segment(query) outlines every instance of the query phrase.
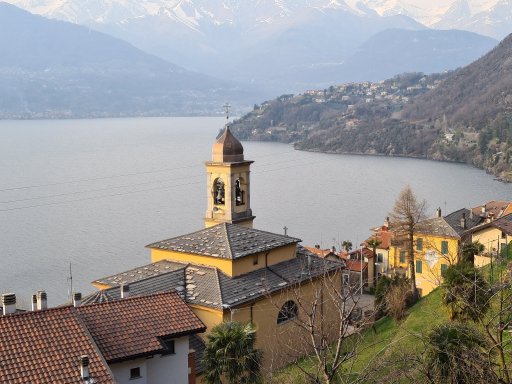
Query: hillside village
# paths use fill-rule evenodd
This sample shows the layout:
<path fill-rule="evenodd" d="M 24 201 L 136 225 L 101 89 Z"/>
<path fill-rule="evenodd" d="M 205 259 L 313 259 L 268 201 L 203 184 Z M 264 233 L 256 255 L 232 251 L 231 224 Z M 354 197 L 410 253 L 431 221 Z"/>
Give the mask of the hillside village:
<path fill-rule="evenodd" d="M 264 102 L 260 105 L 255 105 L 253 110 L 241 120 L 235 121 L 232 126 L 233 131 L 242 139 L 287 142 L 295 142 L 306 138 L 309 132 L 317 128 L 321 128 L 326 119 L 335 117 L 337 121 L 342 121 L 348 127 L 357 127 L 361 120 L 369 116 L 384 115 L 401 110 L 411 99 L 437 87 L 446 75 L 432 75 L 428 76 L 420 73 L 399 75 L 389 80 L 378 82 L 351 83 L 332 86 L 323 90 L 308 90 L 301 94 L 295 95 L 283 95 L 273 100 Z"/>
<path fill-rule="evenodd" d="M 212 147 L 212 160 L 206 162 L 207 185 L 211 189 L 204 218 L 205 228 L 195 232 L 149 244 L 151 263 L 115 275 L 97 278 L 93 283 L 98 291 L 84 297 L 75 291 L 73 303 L 48 309 L 46 293 L 42 290 L 33 295 L 31 311 L 17 308 L 15 293 L 3 293 L 0 323 L 2 330 L 0 382 L 162 383 L 184 383 L 207 382 L 204 354 L 213 328 L 224 323 L 235 322 L 253 324 L 255 331 L 255 345 L 262 353 L 261 372 L 266 379 L 289 364 L 296 364 L 315 351 L 327 359 L 329 355 L 328 343 L 338 343 L 354 334 L 362 335 L 383 315 L 373 296 L 380 281 L 397 276 L 410 277 L 414 272 L 418 296 L 425 297 L 442 284 L 447 271 L 466 257 L 468 244 L 482 244 L 481 248 L 472 253 L 473 265 L 483 267 L 508 260 L 512 257 L 512 202 L 491 201 L 469 209 L 463 208 L 444 216 L 439 208 L 434 218 L 421 218 L 415 225 L 412 244 L 400 223 L 389 218 L 369 231 L 369 237 L 360 247 L 345 241 L 343 250 L 322 249 L 318 246 L 303 246 L 300 239 L 253 228 L 254 215 L 251 208 L 250 160 L 244 159 L 243 146 L 227 127 Z M 385 98 L 383 88 L 367 86 L 368 91 L 354 90 L 367 99 L 369 91 Z M 336 371 L 330 372 L 330 364 L 324 363 L 324 380 L 335 379 Z M 338 350 L 339 366 L 351 357 Z"/>

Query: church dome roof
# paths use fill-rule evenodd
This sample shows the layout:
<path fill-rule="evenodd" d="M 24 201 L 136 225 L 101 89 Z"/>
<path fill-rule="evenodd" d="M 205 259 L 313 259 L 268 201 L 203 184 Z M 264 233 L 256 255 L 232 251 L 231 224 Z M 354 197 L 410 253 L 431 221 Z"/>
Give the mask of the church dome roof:
<path fill-rule="evenodd" d="M 227 126 L 222 134 L 214 144 L 212 149 L 213 159 L 211 159 L 215 162 L 239 162 L 244 161 L 243 147 L 239 140 L 232 134 Z"/>

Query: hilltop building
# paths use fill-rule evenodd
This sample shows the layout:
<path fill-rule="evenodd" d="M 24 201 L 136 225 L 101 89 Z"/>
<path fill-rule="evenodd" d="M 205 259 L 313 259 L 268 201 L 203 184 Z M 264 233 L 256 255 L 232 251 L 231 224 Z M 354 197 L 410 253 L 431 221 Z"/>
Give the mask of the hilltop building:
<path fill-rule="evenodd" d="M 211 161 L 206 162 L 207 184 L 207 208 L 204 220 L 205 228 L 189 234 L 155 242 L 147 246 L 151 252 L 151 264 L 97 280 L 92 283 L 101 290 L 85 299 L 87 303 L 119 300 L 124 286 L 129 285 L 130 292 L 136 295 L 146 295 L 156 292 L 177 291 L 207 327 L 207 332 L 216 325 L 225 321 L 252 322 L 257 330 L 256 347 L 264 352 L 263 370 L 273 370 L 305 354 L 313 352 L 304 341 L 308 339 L 301 336 L 302 330 L 290 320 L 305 318 L 305 307 L 309 301 L 315 300 L 324 288 L 326 277 L 330 278 L 340 292 L 342 263 L 320 258 L 299 245 L 300 239 L 253 228 L 254 216 L 250 207 L 251 196 L 250 171 L 251 161 L 245 160 L 242 145 L 227 128 L 213 145 Z M 330 310 L 330 300 L 326 295 L 320 306 L 322 315 L 328 318 L 329 324 L 335 324 L 340 315 L 334 310 Z M 201 352 L 201 342 L 195 346 L 198 356 Z M 196 371 L 201 374 L 201 365 Z"/>

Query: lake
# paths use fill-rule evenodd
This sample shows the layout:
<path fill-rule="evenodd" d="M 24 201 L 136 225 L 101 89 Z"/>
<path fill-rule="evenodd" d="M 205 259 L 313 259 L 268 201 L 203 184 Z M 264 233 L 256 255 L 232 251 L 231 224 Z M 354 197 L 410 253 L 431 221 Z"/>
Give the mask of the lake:
<path fill-rule="evenodd" d="M 70 263 L 74 290 L 86 293 L 94 291 L 89 281 L 150 262 L 149 243 L 201 229 L 206 206 L 207 187 L 203 161 L 211 159 L 211 147 L 224 122 L 222 118 L 185 118 L 141 118 L 84 120 L 0 121 L 0 252 L 2 263 L 0 270 L 0 291 L 17 293 L 19 306 L 29 308 L 31 294 L 38 289 L 47 290 L 49 305 L 58 305 L 67 300 L 69 292 Z M 382 224 L 401 189 L 409 183 L 418 196 L 427 200 L 431 215 L 438 206 L 446 213 L 465 207 L 475 206 L 492 199 L 512 199 L 512 185 L 495 181 L 491 175 L 466 165 L 414 159 L 313 153 L 296 151 L 288 144 L 244 142 L 245 158 L 253 161 L 251 179 L 251 201 L 256 228 L 281 233 L 286 225 L 289 235 L 301 238 L 305 245 L 338 246 L 345 239 L 357 245 L 371 234 L 369 228 Z"/>

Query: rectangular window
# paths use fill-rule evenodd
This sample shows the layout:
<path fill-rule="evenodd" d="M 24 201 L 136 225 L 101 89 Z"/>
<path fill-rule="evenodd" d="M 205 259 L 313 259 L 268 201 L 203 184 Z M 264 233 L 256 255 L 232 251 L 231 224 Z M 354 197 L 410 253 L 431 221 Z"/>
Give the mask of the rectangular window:
<path fill-rule="evenodd" d="M 423 238 L 417 238 L 416 243 L 416 249 L 417 251 L 421 251 L 423 248 Z"/>
<path fill-rule="evenodd" d="M 446 264 L 441 264 L 441 276 L 444 277 L 445 277 L 447 268 L 449 266 Z"/>
<path fill-rule="evenodd" d="M 382 253 L 378 253 L 377 256 L 377 262 L 382 263 L 383 261 L 383 255 Z"/>
<path fill-rule="evenodd" d="M 163 354 L 167 355 L 170 354 L 175 354 L 175 340 L 173 339 L 169 339 L 165 338 L 160 340 L 164 348 L 164 350 Z"/>
<path fill-rule="evenodd" d="M 446 241 L 441 241 L 441 254 L 444 255 L 448 254 L 448 242 Z"/>
<path fill-rule="evenodd" d="M 401 263 L 405 263 L 405 251 L 400 251 L 399 262 Z"/>
<path fill-rule="evenodd" d="M 422 273 L 422 261 L 420 260 L 416 260 L 416 273 Z"/>
<path fill-rule="evenodd" d="M 136 379 L 141 378 L 140 369 L 140 367 L 135 367 L 137 368 L 131 368 L 130 371 L 130 379 Z"/>

